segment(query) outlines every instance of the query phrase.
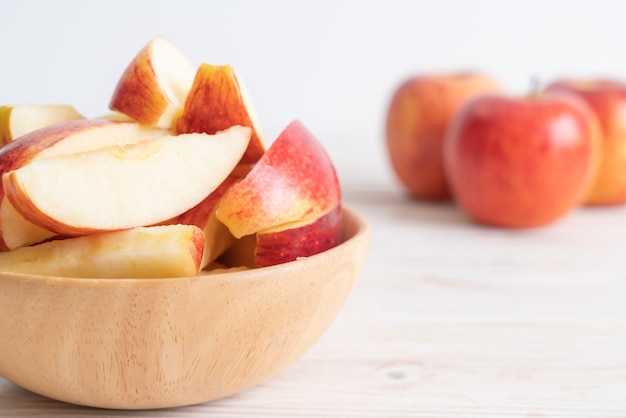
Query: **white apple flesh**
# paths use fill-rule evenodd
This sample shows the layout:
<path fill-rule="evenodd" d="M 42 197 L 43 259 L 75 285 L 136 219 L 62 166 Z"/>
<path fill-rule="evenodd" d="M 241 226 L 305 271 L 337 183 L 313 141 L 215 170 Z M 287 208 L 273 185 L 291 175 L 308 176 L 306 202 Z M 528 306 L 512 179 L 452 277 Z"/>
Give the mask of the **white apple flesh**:
<path fill-rule="evenodd" d="M 54 276 L 84 278 L 166 278 L 194 276 L 198 272 L 203 251 L 204 239 L 202 231 L 194 225 L 170 225 L 166 226 L 140 227 L 126 230 L 51 241 L 33 246 L 19 248 L 13 251 L 0 253 L 0 271 Z"/>
<path fill-rule="evenodd" d="M 84 116 L 77 111 L 72 105 L 36 104 L 23 104 L 25 105 L 5 106 L 0 106 L 0 145 L 4 145 L 26 134 L 45 127 L 68 121 L 84 119 Z"/>
<path fill-rule="evenodd" d="M 124 145 L 138 142 L 154 137 L 167 135 L 170 131 L 146 126 L 135 122 L 117 122 L 102 120 L 81 119 L 58 124 L 37 130 L 23 136 L 4 146 L 0 155 L 0 176 L 5 173 L 19 168 L 33 160 L 83 152 L 114 145 Z M 0 250 L 9 250 L 22 246 L 39 242 L 56 234 L 28 221 L 13 207 L 4 194 L 2 182 L 0 182 Z"/>
<path fill-rule="evenodd" d="M 154 138 L 134 144 L 101 148 L 93 151 L 34 160 L 18 169 L 4 174 L 2 179 L 5 193 L 11 203 L 29 221 L 60 235 L 69 236 L 83 235 L 161 223 L 178 215 L 198 204 L 219 186 L 236 166 L 247 147 L 250 137 L 250 128 L 234 127 L 215 135 L 192 134 Z"/>

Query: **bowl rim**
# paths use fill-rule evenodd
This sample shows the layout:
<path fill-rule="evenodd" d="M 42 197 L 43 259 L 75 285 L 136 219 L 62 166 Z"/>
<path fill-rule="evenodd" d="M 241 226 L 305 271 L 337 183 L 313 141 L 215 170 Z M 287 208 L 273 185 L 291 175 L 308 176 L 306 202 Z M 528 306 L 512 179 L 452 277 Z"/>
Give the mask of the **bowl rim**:
<path fill-rule="evenodd" d="M 208 274 L 198 274 L 194 276 L 155 278 L 83 278 L 0 271 L 0 282 L 4 279 L 18 279 L 30 281 L 38 281 L 52 283 L 58 283 L 62 282 L 74 285 L 88 285 L 110 283 L 129 285 L 134 284 L 148 285 L 163 284 L 188 280 L 215 279 L 226 280 L 234 275 L 238 281 L 255 279 L 260 272 L 271 272 L 294 268 L 297 264 L 305 262 L 312 262 L 328 255 L 341 251 L 358 239 L 366 239 L 369 245 L 371 227 L 366 217 L 351 205 L 341 202 L 342 226 L 342 242 L 334 247 L 320 253 L 305 257 L 300 257 L 293 261 L 265 267 L 260 267 L 231 271 L 227 269 Z"/>

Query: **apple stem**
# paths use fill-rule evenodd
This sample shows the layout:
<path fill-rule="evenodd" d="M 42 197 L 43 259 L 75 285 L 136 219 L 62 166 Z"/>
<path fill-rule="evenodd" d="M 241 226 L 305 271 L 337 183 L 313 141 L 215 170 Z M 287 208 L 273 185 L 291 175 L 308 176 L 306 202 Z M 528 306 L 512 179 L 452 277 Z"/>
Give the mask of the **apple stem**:
<path fill-rule="evenodd" d="M 542 85 L 540 77 L 536 75 L 533 75 L 530 80 L 530 97 L 536 97 L 540 95 Z"/>

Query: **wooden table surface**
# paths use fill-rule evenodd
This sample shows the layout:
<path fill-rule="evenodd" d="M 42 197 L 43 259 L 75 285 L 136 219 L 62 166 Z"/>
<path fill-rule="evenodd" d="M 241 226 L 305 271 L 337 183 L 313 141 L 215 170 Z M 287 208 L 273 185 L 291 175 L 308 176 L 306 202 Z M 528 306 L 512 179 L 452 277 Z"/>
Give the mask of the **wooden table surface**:
<path fill-rule="evenodd" d="M 279 375 L 257 387 L 240 394 L 206 404 L 156 411 L 112 411 L 84 408 L 53 401 L 28 392 L 0 378 L 0 417 L 143 417 L 247 417 L 252 416 L 299 417 L 626 417 L 626 208 L 580 209 L 548 228 L 516 231 L 475 226 L 453 204 L 426 204 L 408 200 L 391 179 L 383 161 L 372 156 L 373 169 L 366 168 L 347 150 L 337 159 L 346 202 L 367 215 L 372 227 L 372 243 L 367 263 L 345 307 L 327 332 L 304 356 Z"/>

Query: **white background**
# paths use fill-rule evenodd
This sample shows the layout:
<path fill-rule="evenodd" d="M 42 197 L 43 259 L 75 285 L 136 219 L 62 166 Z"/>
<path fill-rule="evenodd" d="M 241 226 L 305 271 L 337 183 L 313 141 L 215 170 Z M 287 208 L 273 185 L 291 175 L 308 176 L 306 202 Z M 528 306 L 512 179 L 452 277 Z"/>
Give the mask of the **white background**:
<path fill-rule="evenodd" d="M 364 1 L 352 0 L 290 1 L 157 1 L 0 0 L 0 103 L 71 103 L 89 117 L 105 113 L 117 79 L 131 59 L 155 34 L 165 35 L 179 46 L 194 63 L 233 64 L 248 86 L 268 143 L 294 118 L 300 118 L 318 137 L 337 161 L 340 175 L 361 164 L 373 165 L 367 172 L 372 180 L 391 175 L 385 155 L 383 130 L 386 107 L 394 88 L 407 76 L 420 73 L 477 70 L 492 74 L 513 94 L 524 94 L 534 76 L 544 81 L 561 76 L 583 76 L 626 77 L 626 2 L 603 0 L 586 1 L 558 0 L 501 1 L 497 0 Z"/>

